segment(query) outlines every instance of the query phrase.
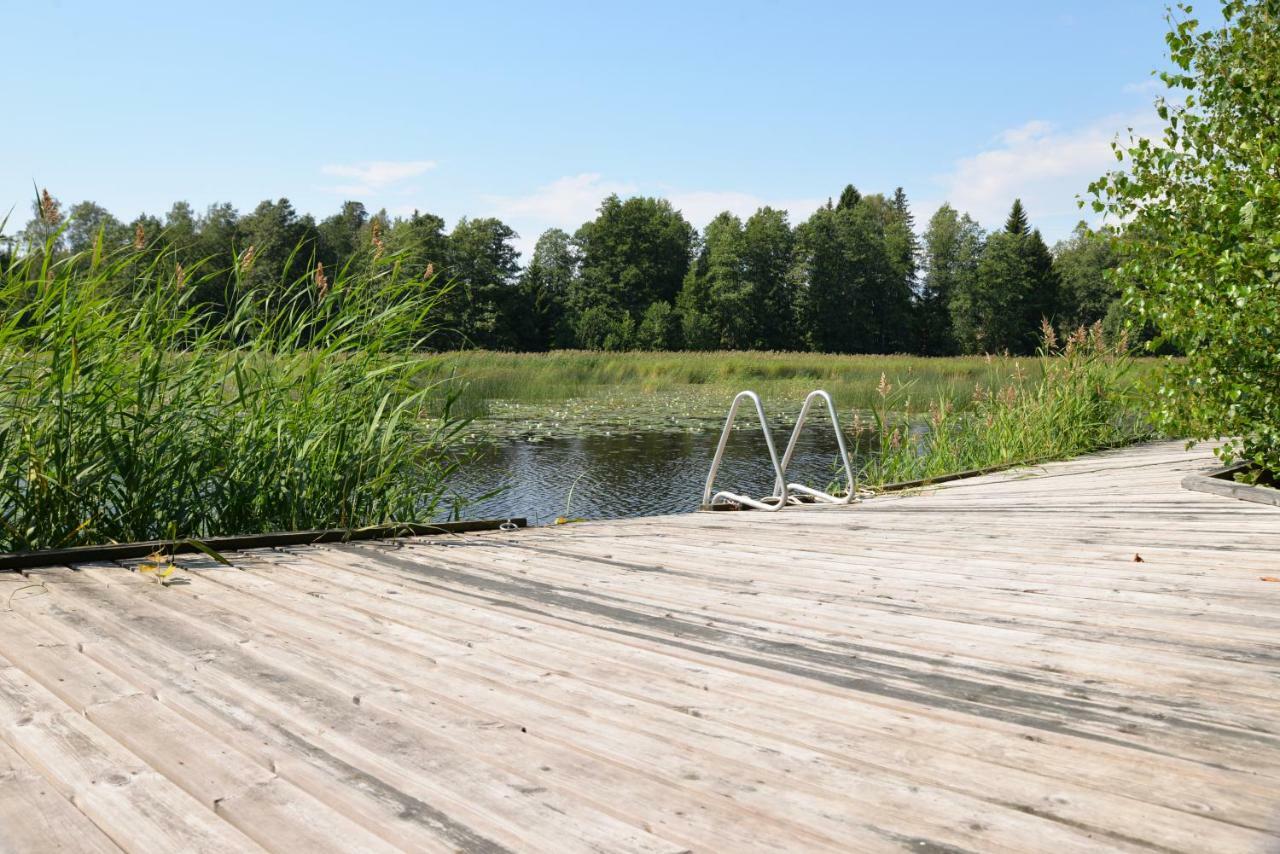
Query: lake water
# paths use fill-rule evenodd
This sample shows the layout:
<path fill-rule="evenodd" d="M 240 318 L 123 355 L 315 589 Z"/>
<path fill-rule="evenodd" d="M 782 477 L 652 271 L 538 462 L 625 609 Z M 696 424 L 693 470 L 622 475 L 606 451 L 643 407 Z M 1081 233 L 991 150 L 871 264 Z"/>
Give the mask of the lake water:
<path fill-rule="evenodd" d="M 690 512 L 697 509 L 719 436 L 719 430 L 691 432 L 645 432 L 537 440 L 506 439 L 484 445 L 480 457 L 454 480 L 454 489 L 463 496 L 475 496 L 500 488 L 500 494 L 466 506 L 459 515 L 464 519 L 527 518 L 531 525 L 550 524 L 558 517 L 597 519 Z M 774 478 L 760 430 L 742 427 L 732 435 L 715 487 L 760 496 L 771 492 Z M 787 480 L 824 488 L 839 477 L 837 445 L 829 426 L 815 420 L 806 425 Z M 773 436 L 780 456 L 792 425 L 778 425 Z"/>

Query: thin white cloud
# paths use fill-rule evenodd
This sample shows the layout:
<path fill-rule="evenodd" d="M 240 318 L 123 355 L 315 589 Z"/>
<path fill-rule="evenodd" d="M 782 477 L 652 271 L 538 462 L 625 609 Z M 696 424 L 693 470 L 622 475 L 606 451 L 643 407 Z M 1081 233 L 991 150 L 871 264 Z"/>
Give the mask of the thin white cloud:
<path fill-rule="evenodd" d="M 1149 109 L 1140 114 L 1111 116 L 1075 128 L 1060 128 L 1044 121 L 1031 121 L 998 134 L 993 147 L 956 161 L 951 172 L 938 177 L 937 201 L 928 201 L 916 207 L 918 225 L 923 228 L 942 200 L 971 215 L 988 228 L 998 227 L 1003 221 L 1014 198 L 1021 198 L 1033 222 L 1050 241 L 1065 236 L 1077 220 L 1091 218 L 1076 205 L 1077 196 L 1084 196 L 1089 183 L 1117 165 L 1110 144 L 1119 135 L 1125 140 L 1131 127 L 1139 135 L 1155 136 L 1159 125 Z"/>
<path fill-rule="evenodd" d="M 355 182 L 326 188 L 331 192 L 349 196 L 374 195 L 434 169 L 437 165 L 435 161 L 425 160 L 403 161 L 369 161 L 351 164 L 327 164 L 320 167 L 323 174 L 351 180 Z"/>
<path fill-rule="evenodd" d="M 673 207 L 681 212 L 688 221 L 697 228 L 702 228 L 721 212 L 728 211 L 743 219 L 749 217 L 762 207 L 770 207 L 786 211 L 792 224 L 802 221 L 824 203 L 826 199 L 810 198 L 780 199 L 770 200 L 745 192 L 691 191 L 666 194 Z"/>
<path fill-rule="evenodd" d="M 560 227 L 570 231 L 594 216 L 602 200 L 611 194 L 626 195 L 635 193 L 638 189 L 634 184 L 606 180 L 598 173 L 582 173 L 577 175 L 563 177 L 541 187 L 529 194 L 518 196 L 490 196 L 485 201 L 496 215 L 514 220 L 520 219 L 545 223 L 547 227 Z"/>
<path fill-rule="evenodd" d="M 717 215 L 727 210 L 745 219 L 764 205 L 786 210 L 795 218 L 804 218 L 823 203 L 823 199 L 770 200 L 747 192 L 695 190 L 645 189 L 631 182 L 608 180 L 598 173 L 583 173 L 578 175 L 563 177 L 525 196 L 491 196 L 486 200 L 493 215 L 514 220 L 534 221 L 546 227 L 559 227 L 571 232 L 595 216 L 602 200 L 610 194 L 626 197 L 643 192 L 666 198 L 693 226 L 701 228 Z"/>
<path fill-rule="evenodd" d="M 629 183 L 607 180 L 599 173 L 581 173 L 576 175 L 562 177 L 527 194 L 514 196 L 488 196 L 483 199 L 485 209 L 484 214 L 499 217 L 515 229 L 519 236 L 514 243 L 521 254 L 522 262 L 527 264 L 532 258 L 533 249 L 539 236 L 549 228 L 560 228 L 572 234 L 582 223 L 594 218 L 601 201 L 611 194 L 626 196 L 638 191 L 637 186 Z"/>
<path fill-rule="evenodd" d="M 523 196 L 490 196 L 485 199 L 487 215 L 494 215 L 509 223 L 521 235 L 516 244 L 527 264 L 538 236 L 548 228 L 559 227 L 572 234 L 581 224 L 594 218 L 603 199 L 612 193 L 624 197 L 645 193 L 666 198 L 694 226 L 700 229 L 725 209 L 745 219 L 761 207 L 768 206 L 788 211 L 793 223 L 802 220 L 823 203 L 826 199 L 767 199 L 746 192 L 701 190 L 683 191 L 666 188 L 644 188 L 633 182 L 609 179 L 598 173 L 581 173 L 560 178 Z"/>

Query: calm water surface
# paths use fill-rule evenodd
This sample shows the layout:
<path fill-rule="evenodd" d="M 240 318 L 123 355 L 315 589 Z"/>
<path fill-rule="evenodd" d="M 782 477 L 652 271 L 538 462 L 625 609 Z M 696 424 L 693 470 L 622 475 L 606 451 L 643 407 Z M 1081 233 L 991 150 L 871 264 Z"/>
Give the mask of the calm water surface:
<path fill-rule="evenodd" d="M 480 457 L 455 480 L 455 490 L 462 496 L 475 496 L 501 488 L 499 495 L 464 506 L 459 515 L 463 519 L 527 518 L 530 524 L 550 524 L 559 516 L 595 519 L 691 512 L 696 509 L 719 436 L 719 430 L 687 433 L 648 432 L 539 440 L 504 440 L 484 446 Z M 760 430 L 743 428 L 733 434 L 717 479 L 717 488 L 764 496 L 772 490 L 773 477 Z M 822 488 L 839 477 L 837 445 L 828 425 L 808 423 L 787 479 Z M 782 454 L 791 425 L 774 427 L 778 453 Z"/>

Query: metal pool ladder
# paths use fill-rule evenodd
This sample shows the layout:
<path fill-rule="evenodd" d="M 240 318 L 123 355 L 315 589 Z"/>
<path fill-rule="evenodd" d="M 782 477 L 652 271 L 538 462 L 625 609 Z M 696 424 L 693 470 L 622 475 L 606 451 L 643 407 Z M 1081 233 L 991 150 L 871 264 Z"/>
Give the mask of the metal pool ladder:
<path fill-rule="evenodd" d="M 819 503 L 838 504 L 848 504 L 857 502 L 855 482 L 843 433 L 839 424 L 836 409 L 830 395 L 824 390 L 815 390 L 806 397 L 787 445 L 781 464 L 783 480 L 790 464 L 809 411 L 814 401 L 819 399 L 825 402 L 836 438 L 841 462 L 845 473 L 846 487 L 844 496 L 835 496 L 799 483 L 782 484 L 781 480 L 775 484 L 774 494 L 786 496 L 789 491 L 810 498 Z"/>
<path fill-rule="evenodd" d="M 734 503 L 769 512 L 777 512 L 787 503 L 787 487 L 785 481 L 785 471 L 779 462 L 772 437 L 760 398 L 755 392 L 746 390 L 737 394 L 732 402 L 705 485 L 702 502 L 705 507 L 710 507 L 718 503 Z M 770 459 L 776 478 L 774 494 L 758 500 L 747 496 L 725 491 L 712 494 L 715 479 L 729 438 L 739 405 L 743 399 L 750 400 L 754 405 L 766 443 Z"/>
<path fill-rule="evenodd" d="M 807 503 L 850 504 L 859 500 L 846 445 L 831 396 L 825 390 L 815 390 L 806 397 L 780 463 L 759 395 L 751 391 L 742 391 L 733 399 L 704 488 L 701 505 L 706 509 L 725 504 L 736 504 L 773 513 L 789 504 L 796 505 Z M 714 484 L 740 403 L 744 398 L 753 402 L 757 413 L 775 475 L 775 486 L 772 494 L 759 499 L 727 491 L 713 492 Z M 791 462 L 809 412 L 816 399 L 825 402 L 833 427 L 846 480 L 846 493 L 841 497 L 801 484 L 787 482 L 786 472 Z"/>

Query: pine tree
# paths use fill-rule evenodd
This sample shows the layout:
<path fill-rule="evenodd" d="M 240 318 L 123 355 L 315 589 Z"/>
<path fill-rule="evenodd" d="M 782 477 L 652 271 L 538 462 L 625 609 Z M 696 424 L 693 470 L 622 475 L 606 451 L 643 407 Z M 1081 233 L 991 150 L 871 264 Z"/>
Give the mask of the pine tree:
<path fill-rule="evenodd" d="M 843 190 L 835 207 L 838 210 L 845 210 L 854 208 L 861 200 L 862 196 L 859 192 L 852 184 L 848 184 Z M 828 205 L 830 208 L 830 200 Z"/>
<path fill-rule="evenodd" d="M 1013 349 L 1025 353 L 1034 353 L 1039 344 L 1041 323 L 1045 321 L 1052 323 L 1059 311 L 1060 291 L 1060 278 L 1051 253 L 1037 228 L 1024 237 L 1022 249 L 1026 261 L 1030 279 L 1023 310 L 1023 331 L 1021 344 Z"/>
<path fill-rule="evenodd" d="M 567 348 L 575 345 L 571 318 L 568 311 L 569 295 L 576 271 L 577 263 L 569 235 L 561 229 L 553 228 L 544 232 L 536 243 L 531 261 L 521 276 L 520 285 L 534 314 L 535 341 L 521 346 L 527 349 Z"/>
<path fill-rule="evenodd" d="M 1026 334 L 1026 306 L 1032 278 L 1022 235 L 1002 231 L 990 235 L 985 243 L 971 287 L 957 294 L 952 304 L 955 332 L 964 350 L 970 353 L 1020 352 L 1023 348 Z"/>
<path fill-rule="evenodd" d="M 1005 231 L 1011 234 L 1020 235 L 1026 235 L 1030 233 L 1029 221 L 1020 199 L 1015 199 L 1005 226 Z"/>

